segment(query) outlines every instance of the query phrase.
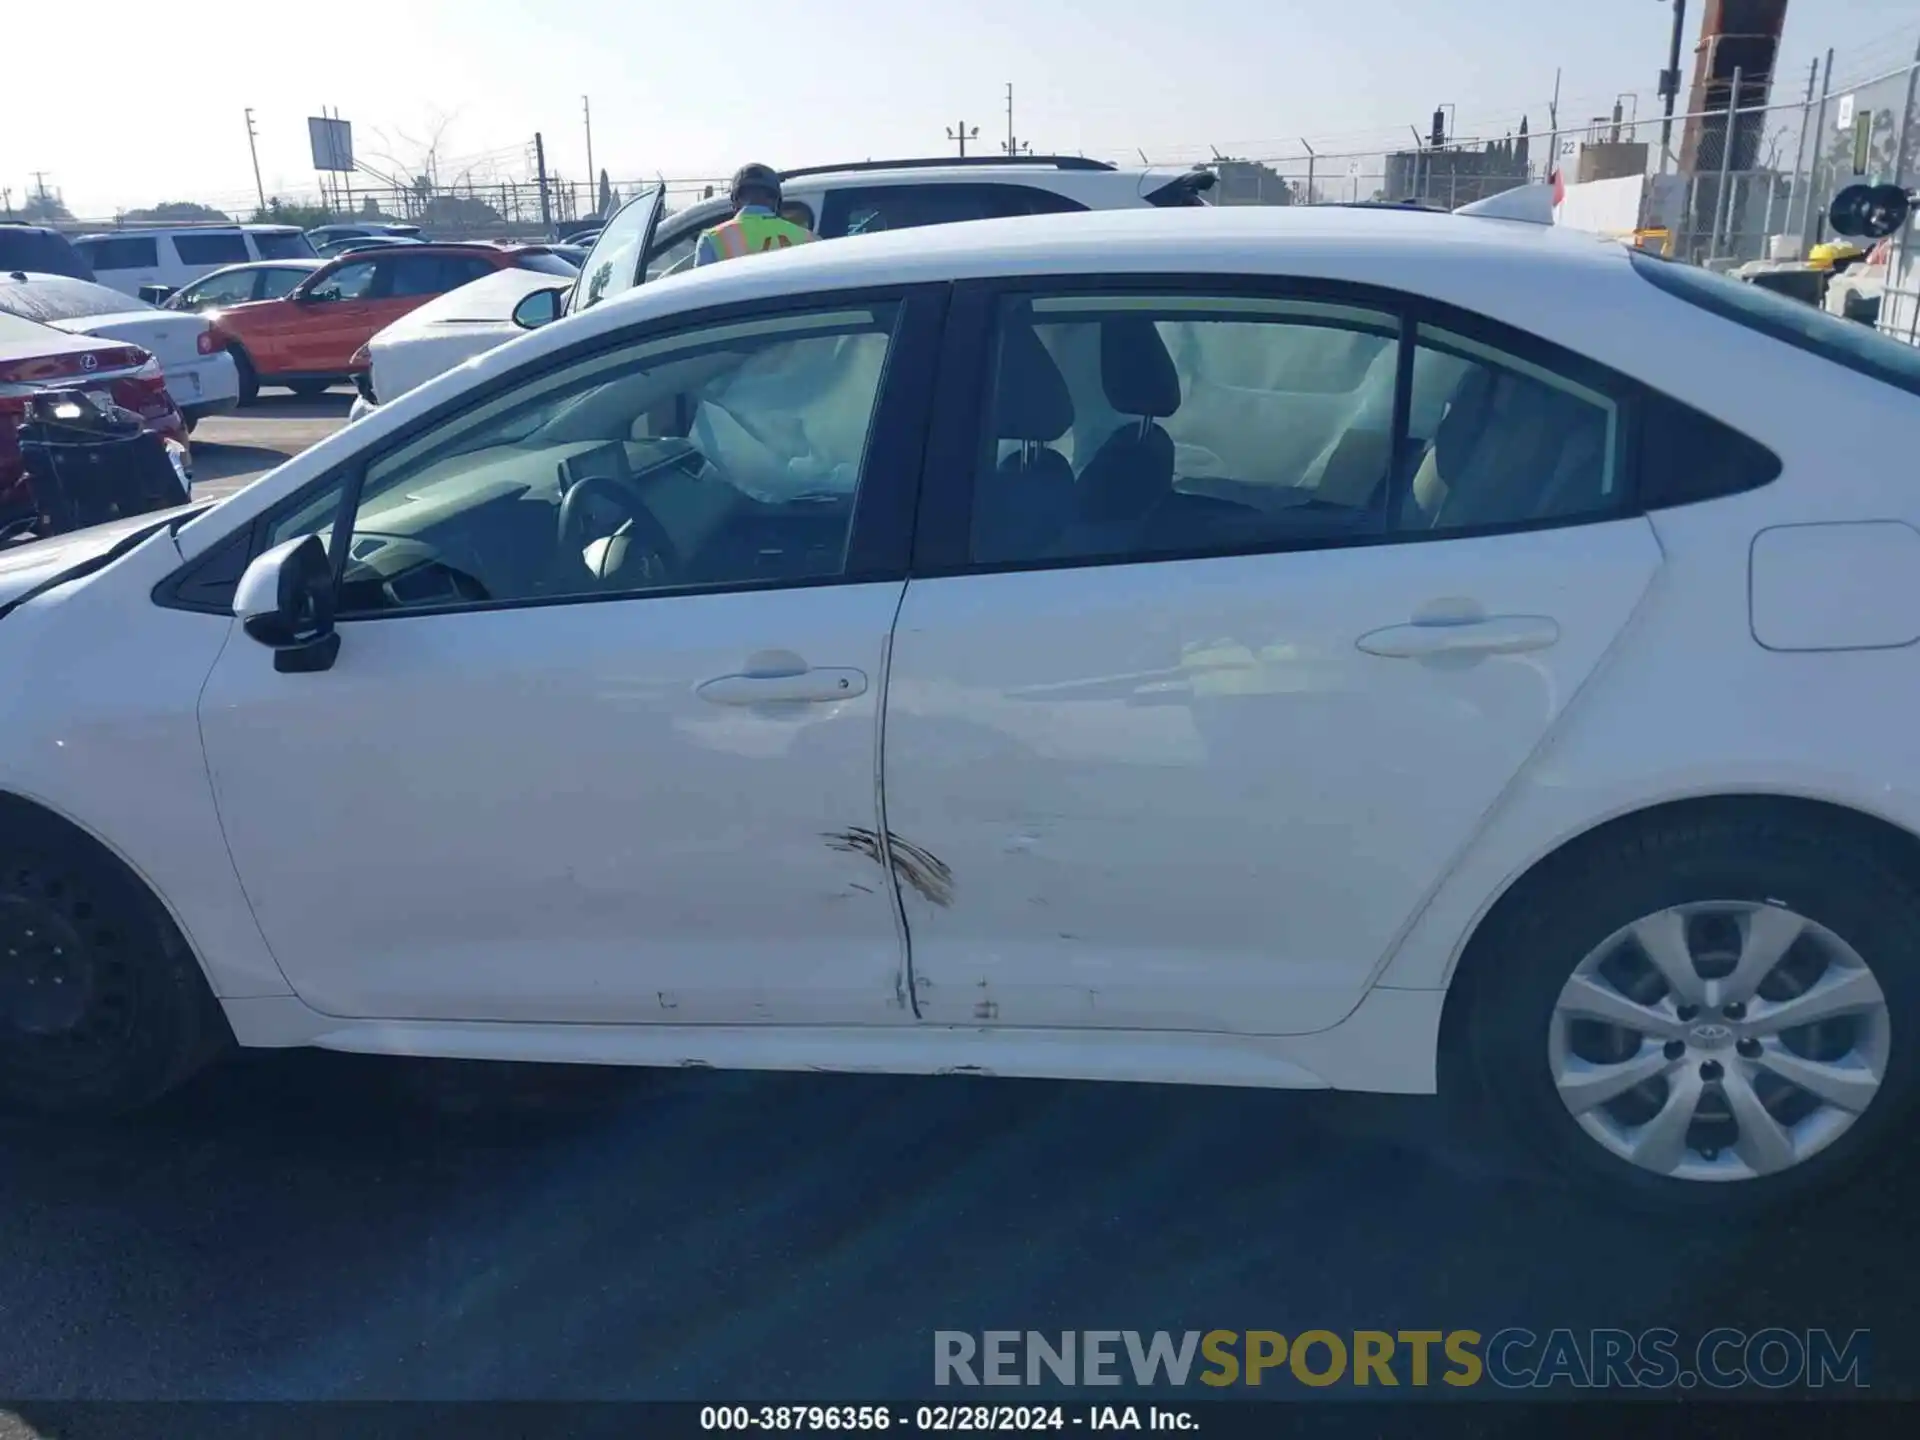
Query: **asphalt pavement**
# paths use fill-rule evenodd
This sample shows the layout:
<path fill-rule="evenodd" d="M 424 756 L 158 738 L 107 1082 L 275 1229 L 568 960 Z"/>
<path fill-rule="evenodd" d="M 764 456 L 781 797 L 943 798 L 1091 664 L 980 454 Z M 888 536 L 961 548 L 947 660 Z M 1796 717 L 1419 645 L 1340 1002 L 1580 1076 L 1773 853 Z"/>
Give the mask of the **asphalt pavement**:
<path fill-rule="evenodd" d="M 0 1127 L 0 1397 L 51 1399 L 906 1399 L 930 1392 L 935 1330 L 1530 1329 L 1669 1326 L 1693 1338 L 1716 1326 L 1869 1332 L 1873 1393 L 1920 1396 L 1920 1302 L 1913 1233 L 1920 1163 L 1911 1147 L 1890 1154 L 1844 1195 L 1754 1224 L 1654 1221 L 1490 1170 L 1424 1099 L 978 1079 L 523 1067 L 286 1052 L 234 1056 L 149 1115 L 115 1125 Z M 236 487 L 343 422 L 347 395 L 285 399 L 203 424 L 195 449 L 201 485 Z"/>
<path fill-rule="evenodd" d="M 1485 1170 L 1447 1138 L 1432 1100 L 1175 1087 L 931 1078 L 524 1067 L 291 1053 L 236 1056 L 145 1118 L 102 1128 L 18 1128 L 1 1132 L 0 1396 L 128 1399 L 583 1398 L 830 1400 L 927 1396 L 936 1329 L 1470 1329 L 1669 1326 L 1695 1338 L 1712 1327 L 1870 1330 L 1874 1394 L 1920 1394 L 1911 1220 L 1920 1177 L 1911 1149 L 1893 1156 L 1848 1196 L 1758 1226 L 1654 1223 Z"/>
<path fill-rule="evenodd" d="M 345 425 L 354 391 L 343 385 L 308 400 L 274 389 L 264 390 L 257 405 L 202 420 L 191 436 L 195 493 L 217 497 L 230 494 Z"/>

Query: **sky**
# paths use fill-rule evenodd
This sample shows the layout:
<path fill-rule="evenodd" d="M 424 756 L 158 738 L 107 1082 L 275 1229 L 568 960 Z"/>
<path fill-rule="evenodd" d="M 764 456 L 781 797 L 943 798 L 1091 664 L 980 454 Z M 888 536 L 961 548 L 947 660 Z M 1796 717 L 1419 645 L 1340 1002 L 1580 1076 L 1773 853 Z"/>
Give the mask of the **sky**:
<path fill-rule="evenodd" d="M 1456 135 L 1498 137 L 1526 116 L 1542 131 L 1559 69 L 1562 122 L 1603 114 L 1624 90 L 1649 114 L 1671 24 L 1671 0 L 972 0 L 939 6 L 902 0 L 361 0 L 319 6 L 260 0 L 207 0 L 156 10 L 151 0 L 87 0 L 82 29 L 59 6 L 0 0 L 0 184 L 21 204 L 39 170 L 82 218 L 172 199 L 241 207 L 254 196 L 244 111 L 251 106 L 267 192 L 314 191 L 305 119 L 329 106 L 353 123 L 356 156 L 391 173 L 417 169 L 435 137 L 441 178 L 524 176 L 533 134 L 543 133 L 550 169 L 570 179 L 588 176 L 582 96 L 591 102 L 594 164 L 615 179 L 720 177 L 749 159 L 786 167 L 867 157 L 951 154 L 948 126 L 980 127 L 980 148 L 1006 138 L 1006 84 L 1013 84 L 1015 134 L 1038 151 L 1186 163 L 1220 152 L 1259 159 L 1397 147 L 1441 105 L 1452 105 Z M 1904 64 L 1920 37 L 1917 0 L 1792 0 L 1777 74 L 1797 98 L 1810 60 L 1834 46 L 1837 76 L 1855 78 Z M 1705 0 L 1690 0 L 1688 54 Z"/>

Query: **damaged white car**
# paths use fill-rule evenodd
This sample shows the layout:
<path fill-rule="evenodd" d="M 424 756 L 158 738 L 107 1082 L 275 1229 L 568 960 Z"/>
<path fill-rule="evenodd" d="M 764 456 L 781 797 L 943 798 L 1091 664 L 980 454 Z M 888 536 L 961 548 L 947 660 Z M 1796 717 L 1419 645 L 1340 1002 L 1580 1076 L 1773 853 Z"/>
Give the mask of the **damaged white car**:
<path fill-rule="evenodd" d="M 214 507 L 0 560 L 0 885 L 0 1099 L 43 1112 L 129 1107 L 163 1092 L 229 1044 L 575 1062 L 940 1072 L 1447 1094 L 1497 1143 L 1593 1188 L 1719 1213 L 1824 1184 L 1900 1145 L 1920 1074 L 1919 498 L 1908 473 L 1920 430 L 1920 352 L 1725 278 L 1545 227 L 1356 209 L 1245 209 L 1000 220 L 806 247 L 633 290 L 426 382 Z"/>

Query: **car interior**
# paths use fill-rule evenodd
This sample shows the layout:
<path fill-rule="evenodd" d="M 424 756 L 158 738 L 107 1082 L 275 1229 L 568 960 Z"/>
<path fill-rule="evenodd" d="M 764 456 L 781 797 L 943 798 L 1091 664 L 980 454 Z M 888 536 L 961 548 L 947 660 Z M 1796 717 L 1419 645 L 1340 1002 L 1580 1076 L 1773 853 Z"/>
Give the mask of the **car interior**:
<path fill-rule="evenodd" d="M 594 371 L 589 380 L 552 385 L 528 399 L 510 395 L 372 466 L 357 513 L 340 598 L 342 614 L 437 605 L 794 580 L 838 573 L 844 564 L 862 455 L 889 343 L 892 307 L 878 307 L 845 324 L 742 338 Z M 279 527 L 287 535 L 322 527 L 325 502 Z"/>
<path fill-rule="evenodd" d="M 1373 531 L 1501 525 L 1604 508 L 1612 503 L 1614 408 L 1607 400 L 1519 361 L 1509 363 L 1470 343 L 1423 327 L 1414 359 L 1408 438 L 1397 484 L 1390 484 L 1398 323 L 1386 315 L 1304 313 L 1274 321 L 1135 309 L 1046 311 L 1021 301 L 1003 317 L 992 430 L 975 493 L 972 552 L 977 562 L 995 563 L 1247 547 Z"/>

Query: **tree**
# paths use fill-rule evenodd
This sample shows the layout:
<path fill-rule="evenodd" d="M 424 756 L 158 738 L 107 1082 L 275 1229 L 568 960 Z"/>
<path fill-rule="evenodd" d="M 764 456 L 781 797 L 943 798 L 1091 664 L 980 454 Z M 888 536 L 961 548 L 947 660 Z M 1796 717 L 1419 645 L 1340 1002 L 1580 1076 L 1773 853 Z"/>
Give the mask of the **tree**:
<path fill-rule="evenodd" d="M 1529 173 L 1529 125 L 1527 117 L 1523 115 L 1517 134 L 1514 150 L 1514 169 L 1521 174 Z"/>
<path fill-rule="evenodd" d="M 615 211 L 615 196 L 607 170 L 603 168 L 600 172 L 599 181 L 599 193 L 597 211 L 598 215 L 603 218 L 610 217 Z"/>
<path fill-rule="evenodd" d="M 20 211 L 22 218 L 28 222 L 45 223 L 71 222 L 74 218 L 71 212 L 58 195 L 44 190 L 40 190 L 28 196 Z"/>
<path fill-rule="evenodd" d="M 196 202 L 163 202 L 154 206 L 126 211 L 122 217 L 126 221 L 174 223 L 204 222 L 219 223 L 231 223 L 232 217 L 221 211 Z"/>
<path fill-rule="evenodd" d="M 293 225 L 305 230 L 333 221 L 336 217 L 327 206 L 290 202 L 276 196 L 270 197 L 267 208 L 255 210 L 250 218 L 252 223 L 267 223 Z"/>

